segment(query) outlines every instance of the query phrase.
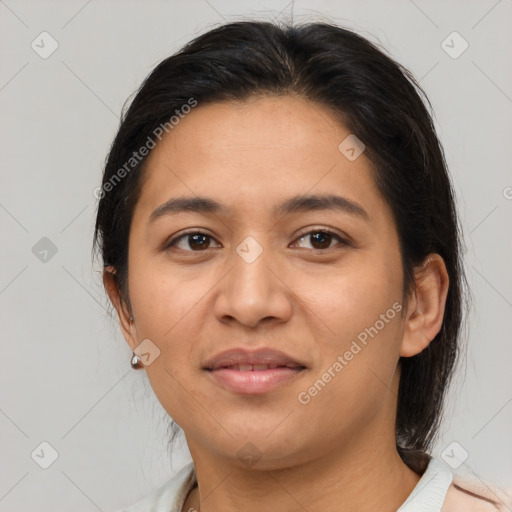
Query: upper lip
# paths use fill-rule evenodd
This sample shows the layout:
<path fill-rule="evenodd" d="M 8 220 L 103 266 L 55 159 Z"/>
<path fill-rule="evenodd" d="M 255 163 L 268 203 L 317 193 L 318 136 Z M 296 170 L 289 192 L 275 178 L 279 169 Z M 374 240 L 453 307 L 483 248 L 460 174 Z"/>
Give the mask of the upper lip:
<path fill-rule="evenodd" d="M 276 366 L 285 366 L 293 368 L 305 368 L 306 366 L 301 362 L 283 352 L 269 348 L 263 348 L 255 350 L 250 350 L 243 348 L 234 348 L 220 353 L 207 360 L 203 368 L 211 371 L 223 368 L 244 364 L 258 365 L 265 364 Z"/>

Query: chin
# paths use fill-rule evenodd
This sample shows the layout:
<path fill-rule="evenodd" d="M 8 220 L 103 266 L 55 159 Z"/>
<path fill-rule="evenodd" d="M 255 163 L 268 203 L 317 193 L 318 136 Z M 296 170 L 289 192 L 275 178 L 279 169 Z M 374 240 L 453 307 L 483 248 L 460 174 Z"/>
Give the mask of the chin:
<path fill-rule="evenodd" d="M 297 464 L 307 459 L 306 454 L 312 450 L 302 444 L 292 432 L 282 430 L 278 432 L 274 431 L 267 425 L 262 426 L 254 425 L 252 429 L 243 429 L 238 432 L 231 431 L 233 438 L 227 435 L 217 440 L 209 439 L 209 444 L 219 456 L 227 458 L 239 463 L 240 467 L 249 469 L 262 470 L 274 470 L 283 469 Z"/>

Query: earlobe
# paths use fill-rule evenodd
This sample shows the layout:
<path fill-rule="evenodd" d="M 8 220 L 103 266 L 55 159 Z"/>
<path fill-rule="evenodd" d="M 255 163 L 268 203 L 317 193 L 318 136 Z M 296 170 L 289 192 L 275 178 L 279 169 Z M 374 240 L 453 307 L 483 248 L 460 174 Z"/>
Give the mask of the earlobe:
<path fill-rule="evenodd" d="M 110 300 L 117 312 L 122 333 L 125 339 L 133 350 L 137 345 L 135 330 L 135 326 L 133 322 L 133 317 L 129 307 L 122 298 L 116 279 L 114 266 L 106 266 L 103 271 L 103 283 Z"/>
<path fill-rule="evenodd" d="M 449 284 L 449 278 L 444 261 L 439 254 L 430 254 L 426 259 L 423 264 L 415 269 L 415 278 L 414 289 L 408 302 L 404 334 L 400 351 L 400 357 L 411 357 L 418 354 L 427 347 L 441 329 L 443 321 Z"/>

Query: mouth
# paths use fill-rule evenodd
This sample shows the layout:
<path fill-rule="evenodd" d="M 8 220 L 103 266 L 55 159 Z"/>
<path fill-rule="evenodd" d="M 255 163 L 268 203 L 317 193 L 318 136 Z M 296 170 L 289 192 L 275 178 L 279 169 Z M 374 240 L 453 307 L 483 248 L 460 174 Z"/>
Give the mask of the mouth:
<path fill-rule="evenodd" d="M 302 369 L 306 368 L 295 363 L 279 364 L 281 363 L 255 363 L 251 364 L 247 363 L 240 364 L 226 364 L 219 366 L 215 368 L 206 368 L 207 370 L 212 371 L 222 370 L 224 369 L 235 370 L 244 372 L 251 371 L 260 371 L 271 370 L 279 368 Z"/>
<path fill-rule="evenodd" d="M 221 353 L 206 363 L 203 369 L 207 372 L 216 384 L 234 393 L 247 395 L 268 393 L 278 387 L 294 380 L 308 368 L 301 362 L 294 359 L 282 352 L 271 349 L 262 349 L 250 352 L 244 349 L 235 349 Z"/>

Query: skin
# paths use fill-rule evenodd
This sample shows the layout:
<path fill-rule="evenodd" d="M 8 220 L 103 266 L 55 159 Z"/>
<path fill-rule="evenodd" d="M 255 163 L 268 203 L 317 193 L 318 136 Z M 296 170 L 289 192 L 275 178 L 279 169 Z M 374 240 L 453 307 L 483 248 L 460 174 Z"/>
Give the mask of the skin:
<path fill-rule="evenodd" d="M 124 336 L 132 350 L 147 337 L 162 351 L 145 370 L 160 404 L 183 429 L 195 466 L 199 486 L 190 493 L 182 510 L 220 511 L 335 511 L 343 504 L 344 511 L 394 511 L 402 504 L 421 478 L 403 463 L 395 448 L 395 422 L 400 356 L 411 357 L 425 348 L 441 328 L 449 279 L 442 258 L 434 253 L 416 271 L 416 283 L 405 304 L 402 294 L 403 277 L 397 231 L 391 211 L 373 181 L 371 164 L 364 153 L 351 162 L 337 148 L 350 132 L 324 107 L 293 96 L 262 96 L 244 102 L 197 105 L 149 155 L 141 195 L 134 212 L 129 241 L 129 300 L 122 300 L 109 267 L 104 273 L 104 284 L 117 311 Z M 206 360 L 224 350 L 240 346 L 249 348 L 272 347 L 286 352 L 308 366 L 297 378 L 263 395 L 239 395 L 218 386 L 202 368 Z M 312 386 L 364 330 L 374 324 L 395 302 L 405 306 L 307 405 L 299 402 L 297 396 Z M 278 216 L 272 213 L 273 206 L 295 195 L 335 193 L 359 204 L 367 212 L 368 219 L 341 210 L 309 211 Z M 207 196 L 229 206 L 227 213 L 184 212 L 148 221 L 151 212 L 171 198 Z M 192 227 L 211 236 L 207 250 L 183 237 L 177 247 L 163 248 L 166 241 Z M 250 235 L 264 250 L 250 265 L 235 250 Z M 236 455 L 250 441 L 262 458 L 250 467 Z M 332 236 L 323 247 L 312 236 L 328 227 L 348 243 Z"/>

